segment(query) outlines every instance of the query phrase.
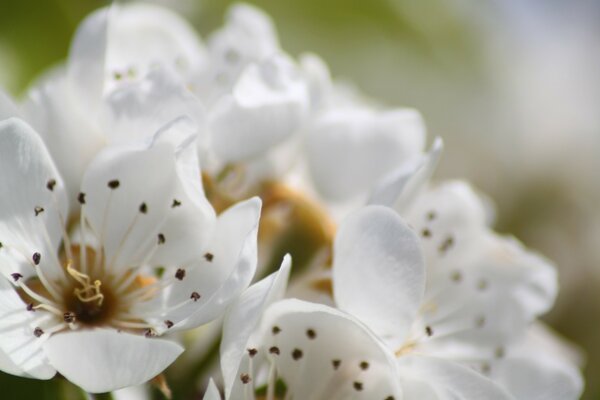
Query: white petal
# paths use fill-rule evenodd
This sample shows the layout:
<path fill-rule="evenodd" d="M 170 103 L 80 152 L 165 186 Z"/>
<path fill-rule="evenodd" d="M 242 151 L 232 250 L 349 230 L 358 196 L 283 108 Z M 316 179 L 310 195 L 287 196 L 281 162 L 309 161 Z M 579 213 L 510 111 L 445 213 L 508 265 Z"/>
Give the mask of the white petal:
<path fill-rule="evenodd" d="M 543 354 L 539 354 L 535 357 L 517 357 L 504 360 L 494 366 L 495 372 L 495 380 L 508 390 L 517 400 L 574 400 L 579 399 L 583 390 L 583 381 L 580 371 L 574 366 Z"/>
<path fill-rule="evenodd" d="M 286 255 L 279 270 L 248 288 L 230 308 L 226 315 L 223 326 L 223 334 L 220 349 L 221 368 L 225 384 L 226 398 L 229 398 L 234 382 L 237 378 L 237 373 L 242 356 L 246 353 L 247 342 L 252 333 L 256 329 L 264 311 L 269 305 L 283 297 L 289 276 L 291 265 L 291 257 Z"/>
<path fill-rule="evenodd" d="M 368 193 L 384 175 L 420 153 L 424 145 L 425 130 L 421 116 L 415 110 L 401 109 L 377 111 L 364 107 L 351 107 L 327 112 L 316 119 L 311 126 L 307 138 L 307 153 L 312 177 L 319 192 L 329 199 L 339 201 Z"/>
<path fill-rule="evenodd" d="M 277 367 L 278 376 L 286 383 L 289 397 L 296 399 L 329 399 L 333 398 L 354 399 L 386 399 L 389 395 L 400 400 L 401 394 L 394 357 L 371 332 L 353 317 L 331 307 L 289 299 L 274 303 L 266 312 L 261 325 L 262 334 L 254 347 L 261 350 Z M 272 355 L 269 350 L 273 345 L 279 349 L 279 355 Z M 278 330 L 273 332 L 275 326 Z"/>
<path fill-rule="evenodd" d="M 55 255 L 61 239 L 61 217 L 66 217 L 67 203 L 64 186 L 58 173 L 41 139 L 28 125 L 17 119 L 11 119 L 0 122 L 0 185 L 7 194 L 0 197 L 0 242 L 4 243 L 0 251 L 0 272 L 9 278 L 11 273 L 18 272 L 25 276 L 35 274 L 31 258 L 35 252 L 40 252 L 42 259 L 40 266 L 51 277 L 62 276 L 62 268 L 57 264 Z M 47 186 L 50 180 L 54 180 L 55 184 L 51 192 Z"/>
<path fill-rule="evenodd" d="M 194 147 L 178 124 L 171 124 L 167 133 L 160 132 L 150 146 L 114 146 L 105 148 L 94 160 L 86 172 L 82 186 L 86 201 L 83 210 L 93 230 L 103 240 L 107 264 L 112 268 L 139 266 L 143 262 L 160 263 L 166 267 L 189 262 L 200 257 L 208 236 L 211 231 L 214 214 L 203 198 L 199 174 L 195 178 L 198 183 L 188 192 L 185 187 L 188 183 L 188 160 L 178 160 L 178 152 L 185 152 Z M 118 187 L 111 189 L 108 182 L 118 181 Z M 177 145 L 179 140 L 184 140 L 184 150 Z M 181 207 L 173 207 L 175 200 L 180 201 Z M 146 208 L 145 214 L 139 211 L 143 203 Z M 174 136 L 175 141 L 169 141 L 164 136 Z"/>
<path fill-rule="evenodd" d="M 490 369 L 492 378 L 506 388 L 518 400 L 574 400 L 580 398 L 584 384 L 582 374 L 576 363 L 577 355 L 568 343 L 563 341 L 542 324 L 538 323 L 529 330 L 525 338 L 507 349 L 505 357 L 492 364 Z"/>
<path fill-rule="evenodd" d="M 138 385 L 146 382 L 160 373 L 174 361 L 182 352 L 183 348 L 177 344 L 166 340 L 154 339 L 108 330 L 97 330 L 87 331 L 83 330 L 52 335 L 44 345 L 44 350 L 54 367 L 65 377 L 88 392 L 93 393 L 107 392 L 129 386 Z"/>
<path fill-rule="evenodd" d="M 310 53 L 301 54 L 299 61 L 302 72 L 307 80 L 310 98 L 311 111 L 315 112 L 328 106 L 333 89 L 330 72 L 325 62 L 317 55 Z"/>
<path fill-rule="evenodd" d="M 436 138 L 429 152 L 421 157 L 412 160 L 386 175 L 375 188 L 371 194 L 369 199 L 368 204 L 378 204 L 393 207 L 403 215 L 407 209 L 411 206 L 416 197 L 424 188 L 434 171 L 439 161 L 443 147 L 443 143 L 440 138 Z"/>
<path fill-rule="evenodd" d="M 300 78 L 296 67 L 291 60 L 282 55 L 276 55 L 258 64 L 253 64 L 247 67 L 233 89 L 232 94 L 223 97 L 211 111 L 209 126 L 214 151 L 223 162 L 234 162 L 254 157 L 285 140 L 295 132 L 303 121 L 308 110 L 308 92 L 305 84 Z"/>
<path fill-rule="evenodd" d="M 350 313 L 362 321 L 382 337 L 403 340 L 415 317 L 422 300 L 425 287 L 425 268 L 418 237 L 393 210 L 380 206 L 369 206 L 352 214 L 340 225 L 334 244 L 333 282 L 334 297 L 340 308 Z"/>
<path fill-rule="evenodd" d="M 203 67 L 206 61 L 205 49 L 194 29 L 190 26 L 186 20 L 174 12 L 166 8 L 145 4 L 138 3 L 118 6 L 112 10 L 106 57 L 106 77 L 108 81 L 107 91 L 123 82 L 141 77 L 157 64 L 174 70 L 183 77 L 188 76 Z"/>
<path fill-rule="evenodd" d="M 208 386 L 204 395 L 203 400 L 221 400 L 221 396 L 217 387 L 212 379 L 210 379 Z"/>
<path fill-rule="evenodd" d="M 212 34 L 208 41 L 208 47 L 210 54 L 211 64 L 209 69 L 201 79 L 198 86 L 204 89 L 197 94 L 206 99 L 207 103 L 211 103 L 223 94 L 229 92 L 243 70 L 248 64 L 260 61 L 278 52 L 279 46 L 274 27 L 268 16 L 257 8 L 247 4 L 235 4 L 228 9 L 225 26 Z"/>
<path fill-rule="evenodd" d="M 195 302 L 191 301 L 186 305 L 164 316 L 177 324 L 172 329 L 187 329 L 209 322 L 224 313 L 226 307 L 241 294 L 244 289 L 248 287 L 255 273 L 257 261 L 257 234 L 260 215 L 261 201 L 257 198 L 253 198 L 239 203 L 225 211 L 218 217 L 211 243 L 203 250 L 213 257 L 204 258 L 196 264 L 187 269 L 185 279 L 175 282 L 172 286 L 166 302 L 167 307 L 175 305 L 189 299 L 192 292 L 196 292 L 201 295 L 201 299 Z"/>
<path fill-rule="evenodd" d="M 104 246 L 106 261 L 111 268 L 118 268 L 140 265 L 157 244 L 161 224 L 171 209 L 172 195 L 176 187 L 175 155 L 172 146 L 162 143 L 150 148 L 139 148 L 116 146 L 105 148 L 91 163 L 84 176 L 81 190 L 85 195 L 85 204 L 82 209 L 93 230 Z M 141 204 L 146 204 L 148 211 L 144 214 L 139 211 Z M 109 188 L 109 182 L 118 182 L 118 187 L 113 189 Z"/>
<path fill-rule="evenodd" d="M 102 100 L 104 85 L 107 39 L 109 26 L 109 15 L 113 10 L 105 7 L 89 15 L 78 27 L 69 52 L 67 79 L 69 92 L 77 102 L 76 106 L 88 111 L 89 115 L 94 115 L 99 109 Z"/>
<path fill-rule="evenodd" d="M 457 363 L 430 357 L 408 355 L 400 357 L 398 361 L 405 399 L 434 400 L 509 400 L 514 399 L 504 389 L 489 379 Z"/>
<path fill-rule="evenodd" d="M 167 123 L 182 115 L 189 116 L 200 128 L 204 123 L 204 110 L 199 100 L 190 92 L 173 72 L 164 68 L 155 68 L 143 79 L 133 83 L 121 86 L 108 95 L 102 121 L 107 137 L 113 142 L 124 142 L 152 137 L 152 135 Z"/>
<path fill-rule="evenodd" d="M 67 187 L 70 199 L 75 199 L 79 191 L 82 177 L 87 166 L 96 153 L 105 145 L 106 140 L 104 133 L 100 131 L 93 110 L 83 108 L 76 98 L 69 92 L 66 68 L 60 66 L 44 74 L 29 91 L 23 107 L 26 119 L 40 135 L 43 139 L 59 170 Z"/>
<path fill-rule="evenodd" d="M 43 338 L 36 337 L 33 333 L 39 319 L 35 312 L 26 311 L 26 305 L 19 297 L 14 288 L 5 278 L 0 276 L 0 330 L 2 334 L 0 342 L 0 370 L 15 375 L 31 377 L 38 379 L 50 379 L 55 375 L 56 371 L 50 364 L 42 350 Z"/>

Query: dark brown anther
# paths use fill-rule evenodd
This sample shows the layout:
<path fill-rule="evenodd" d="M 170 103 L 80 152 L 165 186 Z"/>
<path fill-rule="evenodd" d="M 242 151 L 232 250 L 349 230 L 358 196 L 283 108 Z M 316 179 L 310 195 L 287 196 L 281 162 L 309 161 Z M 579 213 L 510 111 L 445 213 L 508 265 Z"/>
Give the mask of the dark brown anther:
<path fill-rule="evenodd" d="M 47 181 L 46 188 L 51 191 L 53 191 L 56 184 L 57 183 L 55 179 L 51 179 Z"/>
<path fill-rule="evenodd" d="M 363 383 L 361 382 L 356 381 L 354 382 L 353 383 L 353 388 L 357 391 L 362 391 L 363 389 Z"/>
<path fill-rule="evenodd" d="M 276 335 L 281 332 L 281 329 L 277 326 L 273 326 L 272 329 L 272 334 L 275 335 Z"/>
<path fill-rule="evenodd" d="M 335 370 L 339 369 L 339 368 L 341 364 L 341 360 L 337 359 L 333 359 L 335 360 L 332 360 L 332 365 L 334 369 Z"/>
<path fill-rule="evenodd" d="M 432 330 L 431 326 L 426 326 L 425 329 L 425 331 L 428 337 L 431 337 L 433 334 L 433 328 Z"/>
<path fill-rule="evenodd" d="M 192 292 L 191 296 L 189 297 L 195 302 L 197 302 L 201 297 L 201 295 L 197 292 Z"/>
<path fill-rule="evenodd" d="M 370 364 L 366 361 L 361 361 L 363 362 L 360 362 L 359 366 L 361 370 L 367 370 L 369 368 Z"/>
<path fill-rule="evenodd" d="M 315 330 L 311 329 L 307 329 L 306 334 L 308 338 L 312 340 L 316 338 L 316 334 Z"/>
<path fill-rule="evenodd" d="M 181 206 L 182 203 L 178 200 L 177 199 L 173 199 L 173 201 L 171 205 L 172 208 L 175 208 Z"/>
<path fill-rule="evenodd" d="M 247 349 L 248 353 L 251 358 L 255 356 L 258 352 L 258 350 L 254 348 L 251 348 Z"/>
<path fill-rule="evenodd" d="M 427 228 L 424 228 L 421 233 L 422 237 L 426 238 L 430 238 L 432 235 L 431 231 Z"/>
<path fill-rule="evenodd" d="M 160 245 L 165 243 L 166 239 L 164 235 L 165 234 L 159 233 L 158 236 L 158 244 Z"/>
<path fill-rule="evenodd" d="M 35 310 L 33 303 L 28 303 L 26 309 L 28 310 L 26 311 L 30 311 L 34 312 Z"/>
<path fill-rule="evenodd" d="M 168 329 L 172 328 L 174 325 L 174 323 L 170 320 L 165 320 L 164 323 L 167 328 Z"/>
<path fill-rule="evenodd" d="M 146 203 L 144 202 L 140 204 L 139 208 L 139 212 L 143 214 L 146 214 L 148 211 L 148 207 Z"/>
<path fill-rule="evenodd" d="M 42 336 L 44 333 L 44 332 L 40 327 L 36 327 L 33 332 L 34 336 L 38 338 Z"/>
<path fill-rule="evenodd" d="M 186 274 L 186 270 L 184 269 L 178 268 L 175 274 L 175 278 L 181 281 L 182 280 L 184 279 Z"/>
<path fill-rule="evenodd" d="M 240 375 L 240 379 L 243 384 L 248 384 L 251 380 L 250 376 L 247 374 L 243 373 Z"/>
<path fill-rule="evenodd" d="M 35 252 L 32 257 L 32 259 L 35 265 L 39 265 L 39 264 L 41 260 L 41 254 L 39 252 Z"/>
<path fill-rule="evenodd" d="M 212 262 L 214 258 L 214 255 L 212 253 L 208 252 L 204 254 L 204 257 L 208 262 Z"/>
<path fill-rule="evenodd" d="M 64 322 L 69 323 L 69 324 L 75 322 L 76 318 L 76 317 L 75 313 L 71 312 L 65 312 L 63 315 Z"/>
<path fill-rule="evenodd" d="M 16 283 L 19 279 L 23 278 L 23 275 L 19 273 L 11 273 L 11 276 Z"/>
<path fill-rule="evenodd" d="M 34 209 L 35 216 L 37 216 L 41 213 L 44 212 L 44 208 L 39 206 L 36 206 Z"/>
<path fill-rule="evenodd" d="M 303 355 L 303 351 L 301 349 L 297 349 L 297 348 L 293 350 L 291 354 L 293 359 L 296 360 L 297 360 L 301 359 Z"/>
<path fill-rule="evenodd" d="M 280 355 L 280 350 L 277 346 L 273 346 L 269 348 L 269 353 L 271 354 Z"/>
<path fill-rule="evenodd" d="M 144 335 L 147 339 L 148 338 L 156 337 L 157 335 L 155 330 L 151 328 L 149 328 L 144 331 Z"/>
<path fill-rule="evenodd" d="M 77 197 L 78 202 L 82 205 L 86 203 L 86 198 L 85 200 L 86 194 L 82 192 L 80 192 Z"/>
<path fill-rule="evenodd" d="M 110 189 L 114 190 L 120 187 L 120 181 L 116 179 L 115 179 L 108 182 L 107 185 Z"/>

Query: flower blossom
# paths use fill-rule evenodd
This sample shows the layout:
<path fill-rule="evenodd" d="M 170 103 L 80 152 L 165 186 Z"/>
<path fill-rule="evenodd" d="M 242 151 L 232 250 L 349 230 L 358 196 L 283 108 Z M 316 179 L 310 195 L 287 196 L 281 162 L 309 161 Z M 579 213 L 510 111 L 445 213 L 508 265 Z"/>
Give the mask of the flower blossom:
<path fill-rule="evenodd" d="M 0 223 L 0 308 L 2 336 L 0 343 L 0 369 L 13 374 L 47 380 L 58 372 L 88 392 L 104 392 L 145 382 L 161 372 L 184 351 L 179 344 L 159 337 L 164 334 L 201 325 L 219 316 L 230 302 L 250 283 L 256 266 L 256 237 L 261 201 L 252 199 L 234 206 L 217 217 L 203 195 L 194 141 L 196 128 L 185 119 L 177 119 L 157 132 L 150 141 L 106 147 L 95 156 L 84 173 L 76 199 L 69 199 L 63 180 L 40 137 L 21 120 L 10 119 L 0 122 L 0 147 L 3 152 L 0 182 L 10 196 L 3 196 Z M 68 217 L 68 201 L 78 201 L 79 215 Z"/>

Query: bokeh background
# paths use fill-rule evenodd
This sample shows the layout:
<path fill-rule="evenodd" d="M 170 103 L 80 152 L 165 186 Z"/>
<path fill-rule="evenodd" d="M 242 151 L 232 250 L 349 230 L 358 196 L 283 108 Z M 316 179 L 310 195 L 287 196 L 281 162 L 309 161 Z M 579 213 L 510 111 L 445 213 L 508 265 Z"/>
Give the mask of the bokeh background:
<path fill-rule="evenodd" d="M 600 399 L 600 227 L 600 0 L 249 0 L 274 18 L 283 48 L 293 55 L 308 51 L 322 55 L 336 78 L 350 81 L 368 95 L 390 104 L 419 108 L 427 121 L 430 141 L 435 136 L 443 137 L 447 146 L 437 178 L 468 178 L 497 204 L 497 230 L 514 235 L 557 262 L 560 271 L 561 293 L 555 308 L 545 319 L 563 336 L 578 345 L 585 356 L 587 387 L 583 399 Z M 0 86 L 16 96 L 21 95 L 35 76 L 66 57 L 71 36 L 81 19 L 93 9 L 109 4 L 106 0 L 0 0 Z M 230 0 L 155 0 L 180 11 L 204 36 L 220 25 Z M 0 373 L 1 398 L 59 399 L 57 384 L 16 379 Z"/>

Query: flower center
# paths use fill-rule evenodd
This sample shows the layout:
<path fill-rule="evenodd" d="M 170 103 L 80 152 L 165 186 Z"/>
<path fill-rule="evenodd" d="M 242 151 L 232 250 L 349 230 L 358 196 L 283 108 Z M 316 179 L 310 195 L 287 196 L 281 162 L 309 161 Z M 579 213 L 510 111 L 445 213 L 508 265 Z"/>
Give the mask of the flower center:
<path fill-rule="evenodd" d="M 117 302 L 111 291 L 106 287 L 102 288 L 102 281 L 99 279 L 92 280 L 89 275 L 81 272 L 72 267 L 71 262 L 69 262 L 66 268 L 67 274 L 75 280 L 75 285 L 66 290 L 63 302 L 66 309 L 65 318 L 73 317 L 75 321 L 88 325 L 101 325 L 109 322 L 114 314 L 117 307 Z"/>

